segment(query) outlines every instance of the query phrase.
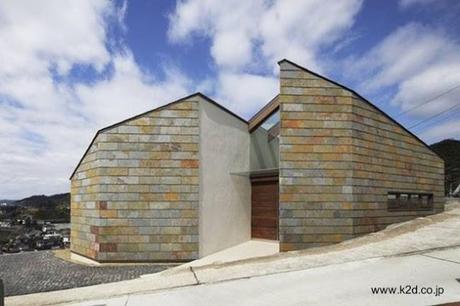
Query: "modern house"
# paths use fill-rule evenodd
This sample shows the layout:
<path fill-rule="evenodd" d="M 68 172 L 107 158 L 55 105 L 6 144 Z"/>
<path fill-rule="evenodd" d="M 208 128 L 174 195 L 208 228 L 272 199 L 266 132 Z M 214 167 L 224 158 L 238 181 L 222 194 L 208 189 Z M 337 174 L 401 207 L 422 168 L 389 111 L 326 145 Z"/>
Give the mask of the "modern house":
<path fill-rule="evenodd" d="M 243 119 L 202 94 L 195 94 L 105 128 L 98 131 L 71 177 L 71 251 L 100 262 L 133 261 L 190 261 L 255 238 L 277 240 L 281 252 L 331 244 L 385 228 L 390 224 L 440 212 L 444 207 L 444 162 L 420 139 L 354 91 L 287 60 L 281 60 L 280 64 L 280 93 L 248 121 Z"/>

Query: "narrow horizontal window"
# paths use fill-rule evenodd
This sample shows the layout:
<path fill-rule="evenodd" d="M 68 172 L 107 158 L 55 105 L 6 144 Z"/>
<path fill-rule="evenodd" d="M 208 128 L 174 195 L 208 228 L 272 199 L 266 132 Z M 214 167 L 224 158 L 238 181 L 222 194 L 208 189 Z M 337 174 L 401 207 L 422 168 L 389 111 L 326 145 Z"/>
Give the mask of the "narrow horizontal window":
<path fill-rule="evenodd" d="M 396 192 L 388 192 L 387 197 L 387 205 L 388 211 L 417 211 L 421 210 L 424 211 L 428 211 L 433 209 L 433 194 L 429 193 L 418 193 Z"/>

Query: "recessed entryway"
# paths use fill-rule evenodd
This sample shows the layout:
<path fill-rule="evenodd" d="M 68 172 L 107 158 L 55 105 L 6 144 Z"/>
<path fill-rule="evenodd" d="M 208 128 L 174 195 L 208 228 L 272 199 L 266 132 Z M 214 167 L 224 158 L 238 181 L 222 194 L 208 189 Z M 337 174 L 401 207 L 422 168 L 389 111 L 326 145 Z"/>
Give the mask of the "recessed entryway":
<path fill-rule="evenodd" d="M 279 193 L 278 176 L 272 176 L 270 177 L 263 177 L 251 178 L 252 191 L 251 192 L 251 234 L 252 238 L 266 239 L 273 240 L 278 240 L 279 212 Z"/>

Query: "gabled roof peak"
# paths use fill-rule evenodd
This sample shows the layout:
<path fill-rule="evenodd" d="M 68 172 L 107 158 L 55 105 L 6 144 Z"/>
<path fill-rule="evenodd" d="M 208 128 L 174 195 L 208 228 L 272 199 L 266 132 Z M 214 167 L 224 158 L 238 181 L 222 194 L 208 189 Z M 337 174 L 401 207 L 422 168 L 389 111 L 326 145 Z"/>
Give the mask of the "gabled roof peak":
<path fill-rule="evenodd" d="M 248 121 L 239 116 L 223 106 L 204 94 L 200 92 L 196 92 L 194 93 L 174 101 L 142 113 L 128 118 L 121 121 L 105 127 L 98 130 L 78 163 L 70 177 L 71 180 L 78 169 L 82 162 L 84 158 L 87 154 L 95 141 L 97 136 L 101 133 L 108 130 L 123 124 L 129 121 L 142 117 L 151 112 L 158 111 L 168 107 L 174 104 L 179 103 L 194 97 L 199 97 L 208 102 L 212 104 L 231 115 L 247 124 L 248 124 Z"/>
<path fill-rule="evenodd" d="M 280 66 L 283 63 L 288 63 L 303 71 L 304 71 L 324 80 L 333 84 L 347 91 L 352 93 L 354 96 L 358 98 L 372 107 L 392 122 L 401 128 L 416 139 L 433 153 L 438 157 L 442 159 L 437 153 L 433 151 L 431 147 L 422 140 L 416 135 L 409 130 L 378 107 L 368 100 L 362 96 L 354 90 L 346 86 L 319 74 L 299 65 L 285 58 L 277 62 Z"/>

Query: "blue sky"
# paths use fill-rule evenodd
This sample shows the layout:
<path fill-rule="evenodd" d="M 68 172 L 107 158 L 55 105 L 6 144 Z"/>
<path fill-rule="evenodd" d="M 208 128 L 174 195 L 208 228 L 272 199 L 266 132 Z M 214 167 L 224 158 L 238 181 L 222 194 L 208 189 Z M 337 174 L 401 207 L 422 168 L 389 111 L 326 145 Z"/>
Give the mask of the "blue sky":
<path fill-rule="evenodd" d="M 33 194 L 48 194 L 69 191 L 68 178 L 95 132 L 102 127 L 197 91 L 205 93 L 243 117 L 248 118 L 278 92 L 278 60 L 286 58 L 353 88 L 408 127 L 424 122 L 411 130 L 430 144 L 445 138 L 460 138 L 460 123 L 459 88 L 446 92 L 460 84 L 460 2 L 455 0 L 333 1 L 309 0 L 271 1 L 265 0 L 244 1 L 240 0 L 218 1 L 207 0 L 171 1 L 115 1 L 91 0 L 71 1 L 51 0 L 39 2 L 6 0 L 0 3 L 0 99 L 0 140 L 3 145 L 0 154 L 0 198 L 19 198 Z M 449 108 L 453 110 L 430 120 L 426 119 Z M 421 104 L 444 93 L 429 103 Z"/>

